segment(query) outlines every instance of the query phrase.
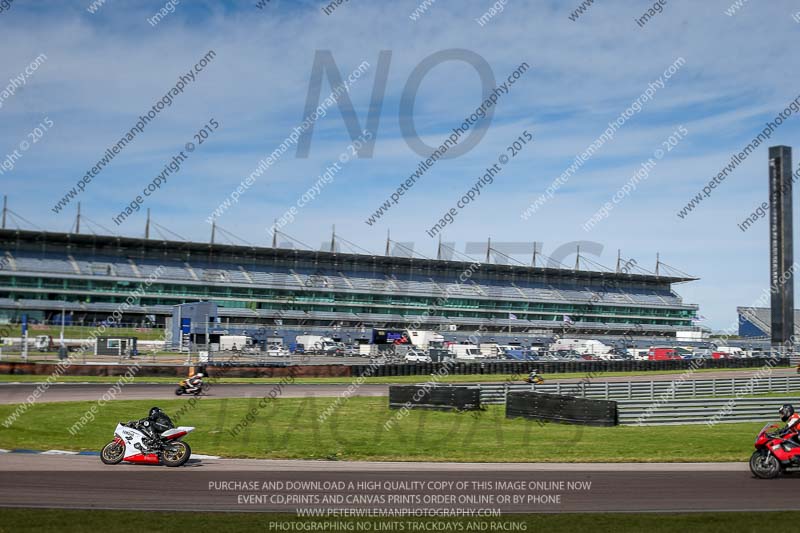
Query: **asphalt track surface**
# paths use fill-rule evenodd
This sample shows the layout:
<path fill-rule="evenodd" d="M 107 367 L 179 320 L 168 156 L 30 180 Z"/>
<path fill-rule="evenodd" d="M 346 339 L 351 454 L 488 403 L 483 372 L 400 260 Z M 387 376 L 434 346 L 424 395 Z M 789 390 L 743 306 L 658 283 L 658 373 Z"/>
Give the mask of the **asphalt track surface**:
<path fill-rule="evenodd" d="M 101 397 L 112 387 L 114 383 L 53 383 L 39 400 L 44 402 L 93 401 Z M 114 400 L 174 399 L 176 385 L 160 384 L 132 383 L 123 386 L 120 392 L 115 395 Z M 245 398 L 266 396 L 276 387 L 278 383 L 240 384 L 231 384 L 221 383 L 212 385 L 207 396 L 213 398 Z M 336 397 L 343 393 L 352 382 L 336 384 L 287 384 L 281 386 L 281 398 L 316 397 Z M 36 383 L 0 383 L 0 404 L 22 404 L 36 388 Z M 682 374 L 651 373 L 647 375 L 598 377 L 592 379 L 593 383 L 628 381 L 673 380 L 678 379 Z M 687 380 L 700 379 L 737 378 L 749 378 L 759 369 L 753 368 L 733 371 L 722 371 L 700 372 L 682 377 Z M 388 396 L 388 384 L 365 384 L 356 387 L 351 396 Z M 796 369 L 779 368 L 773 370 L 773 376 L 796 375 Z M 580 378 L 549 380 L 548 383 L 578 383 Z M 425 376 L 420 376 L 420 382 L 425 381 Z"/>
<path fill-rule="evenodd" d="M 74 384 L 52 384 L 41 398 L 43 402 L 93 401 L 101 397 L 115 384 L 111 383 Z M 115 395 L 115 400 L 173 399 L 179 398 L 174 394 L 177 385 L 165 384 L 141 384 L 131 383 L 121 387 L 121 391 Z M 279 384 L 275 383 L 263 383 L 259 384 L 214 384 L 204 396 L 210 398 L 245 398 L 266 396 Z M 304 397 L 310 396 L 323 397 L 335 397 L 342 393 L 348 386 L 347 384 L 314 384 L 310 385 L 280 385 L 281 398 Z M 0 404 L 13 404 L 25 402 L 27 397 L 36 389 L 36 383 L 14 384 L 2 383 L 0 387 Z M 388 396 L 388 385 L 362 384 L 351 396 Z"/>
<path fill-rule="evenodd" d="M 800 476 L 790 474 L 774 480 L 754 480 L 745 463 L 623 464 L 397 463 L 214 459 L 192 460 L 181 468 L 124 464 L 104 466 L 96 456 L 1 454 L 0 459 L 0 506 L 99 509 L 295 512 L 305 509 L 360 510 L 465 514 L 480 509 L 496 509 L 503 513 L 560 512 L 674 512 L 796 510 Z M 342 499 L 338 503 L 325 502 L 324 497 Z M 500 487 L 501 481 L 514 484 Z"/>

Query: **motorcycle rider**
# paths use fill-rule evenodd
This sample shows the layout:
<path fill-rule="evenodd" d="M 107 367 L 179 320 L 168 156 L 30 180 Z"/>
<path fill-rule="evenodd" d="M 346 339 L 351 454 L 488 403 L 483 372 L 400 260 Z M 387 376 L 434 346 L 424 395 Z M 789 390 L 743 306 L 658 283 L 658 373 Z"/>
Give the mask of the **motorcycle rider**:
<path fill-rule="evenodd" d="M 539 375 L 538 369 L 533 369 L 530 373 L 527 380 L 528 382 L 533 383 L 539 380 L 540 380 L 544 379 Z"/>
<path fill-rule="evenodd" d="M 788 425 L 779 432 L 779 436 L 784 437 L 788 435 L 786 440 L 797 446 L 800 446 L 800 423 L 800 414 L 796 413 L 792 405 L 790 404 L 785 404 L 779 409 L 780 419 Z"/>
<path fill-rule="evenodd" d="M 800 414 L 796 413 L 792 405 L 790 404 L 784 404 L 778 411 L 782 421 L 788 425 L 780 431 L 780 435 L 784 436 L 790 433 L 795 433 L 790 437 L 790 441 L 793 438 L 796 443 L 800 444 L 800 438 L 798 438 L 798 431 L 800 431 L 800 425 L 797 423 L 800 422 Z"/>
<path fill-rule="evenodd" d="M 174 428 L 174 425 L 169 417 L 159 407 L 152 407 L 149 412 L 147 417 L 139 420 L 134 424 L 149 438 L 150 442 L 146 443 L 148 447 L 159 439 L 161 434 L 165 431 Z"/>
<path fill-rule="evenodd" d="M 188 387 L 186 388 L 186 392 L 189 393 L 194 392 L 199 389 L 202 385 L 202 378 L 204 377 L 204 373 L 198 372 L 188 378 L 186 382 Z"/>

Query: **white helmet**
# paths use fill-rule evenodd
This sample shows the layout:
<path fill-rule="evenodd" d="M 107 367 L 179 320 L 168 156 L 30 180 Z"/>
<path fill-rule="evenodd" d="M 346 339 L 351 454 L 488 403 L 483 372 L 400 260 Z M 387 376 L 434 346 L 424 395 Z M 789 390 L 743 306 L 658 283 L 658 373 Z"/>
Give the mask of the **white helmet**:
<path fill-rule="evenodd" d="M 199 373 L 198 372 L 197 377 L 200 378 L 204 377 L 204 374 L 203 373 Z"/>

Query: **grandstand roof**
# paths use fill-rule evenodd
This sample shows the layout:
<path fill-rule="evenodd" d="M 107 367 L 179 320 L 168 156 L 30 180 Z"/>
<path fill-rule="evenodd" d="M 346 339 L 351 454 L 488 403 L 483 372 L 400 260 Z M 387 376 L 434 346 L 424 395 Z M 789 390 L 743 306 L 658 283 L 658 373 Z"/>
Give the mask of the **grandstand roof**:
<path fill-rule="evenodd" d="M 198 255 L 206 259 L 241 261 L 245 258 L 272 260 L 280 259 L 316 263 L 344 263 L 363 264 L 380 268 L 401 269 L 414 267 L 458 272 L 466 270 L 471 263 L 467 261 L 444 260 L 320 251 L 180 241 L 88 234 L 62 233 L 15 229 L 0 230 L 0 243 L 5 247 L 30 250 L 37 246 L 45 246 L 90 248 L 99 253 L 112 254 L 134 254 L 140 256 L 158 254 L 159 258 L 170 257 L 183 260 L 192 255 Z M 646 274 L 566 269 L 490 263 L 481 263 L 480 272 L 486 274 L 556 276 L 568 276 L 580 279 L 599 279 L 651 283 L 677 283 L 693 281 L 699 278 L 687 276 L 670 276 Z"/>

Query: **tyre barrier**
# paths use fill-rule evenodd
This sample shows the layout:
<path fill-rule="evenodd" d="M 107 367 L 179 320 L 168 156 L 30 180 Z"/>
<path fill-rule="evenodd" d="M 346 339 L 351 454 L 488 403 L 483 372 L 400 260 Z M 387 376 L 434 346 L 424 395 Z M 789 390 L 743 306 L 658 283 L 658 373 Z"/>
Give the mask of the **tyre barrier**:
<path fill-rule="evenodd" d="M 410 363 L 373 366 L 362 364 L 349 365 L 352 377 L 370 376 L 379 377 L 406 376 L 421 376 L 439 373 L 446 367 L 447 374 L 462 375 L 505 374 L 527 374 L 532 370 L 537 369 L 543 374 L 564 373 L 589 373 L 647 371 L 687 370 L 697 365 L 694 360 L 639 361 L 500 361 L 437 363 Z M 703 361 L 702 369 L 753 368 L 762 367 L 772 360 L 767 358 L 739 358 L 737 359 L 712 359 Z M 773 367 L 789 367 L 789 358 L 784 358 L 769 364 Z"/>
<path fill-rule="evenodd" d="M 532 392 L 508 392 L 506 407 L 506 418 L 516 418 L 520 417 L 545 421 L 594 426 L 613 426 L 618 425 L 618 418 L 617 401 L 597 400 L 578 397 Z"/>
<path fill-rule="evenodd" d="M 480 389 L 476 387 L 458 386 L 436 386 L 432 384 L 421 384 L 417 385 L 389 386 L 389 407 L 393 409 L 407 408 L 412 409 L 455 410 L 481 410 L 481 396 Z"/>

